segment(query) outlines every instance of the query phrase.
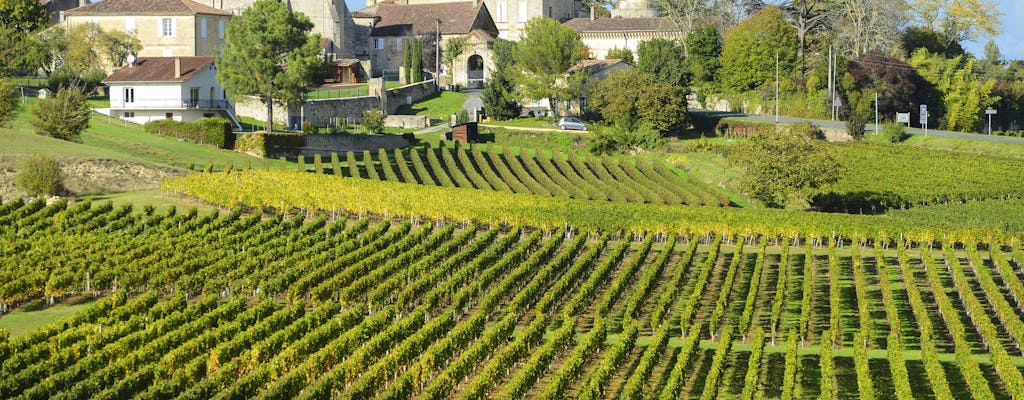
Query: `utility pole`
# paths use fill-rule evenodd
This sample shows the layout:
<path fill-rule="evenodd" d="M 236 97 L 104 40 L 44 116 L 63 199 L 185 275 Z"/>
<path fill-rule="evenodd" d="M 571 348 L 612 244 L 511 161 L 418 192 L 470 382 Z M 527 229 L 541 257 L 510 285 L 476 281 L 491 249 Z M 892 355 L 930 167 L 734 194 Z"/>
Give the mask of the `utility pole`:
<path fill-rule="evenodd" d="M 441 20 L 438 18 L 436 21 L 435 53 L 435 85 L 440 86 L 440 78 L 441 74 L 440 65 L 440 50 L 441 36 L 440 32 Z"/>
<path fill-rule="evenodd" d="M 827 96 L 830 106 L 831 118 L 834 122 L 835 119 L 834 106 L 833 85 L 832 87 L 833 78 L 832 49 L 830 45 L 829 49 L 828 60 L 827 90 L 828 93 Z"/>
<path fill-rule="evenodd" d="M 780 53 L 776 52 L 776 68 L 775 97 L 775 121 L 777 125 L 779 122 L 779 54 Z"/>

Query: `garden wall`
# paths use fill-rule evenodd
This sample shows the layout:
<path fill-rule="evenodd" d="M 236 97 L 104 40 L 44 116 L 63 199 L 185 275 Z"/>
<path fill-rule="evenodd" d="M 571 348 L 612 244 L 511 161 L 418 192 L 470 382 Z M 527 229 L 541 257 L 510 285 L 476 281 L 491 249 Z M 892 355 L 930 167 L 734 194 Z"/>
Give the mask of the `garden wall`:
<path fill-rule="evenodd" d="M 341 154 L 350 151 L 376 150 L 382 148 L 388 150 L 407 146 L 413 144 L 403 136 L 395 135 L 325 134 L 266 134 L 258 131 L 257 133 L 241 133 L 237 135 L 235 150 L 241 152 L 261 157 L 271 158 L 304 156 L 311 157 L 316 154 L 326 157 L 333 153 Z"/>

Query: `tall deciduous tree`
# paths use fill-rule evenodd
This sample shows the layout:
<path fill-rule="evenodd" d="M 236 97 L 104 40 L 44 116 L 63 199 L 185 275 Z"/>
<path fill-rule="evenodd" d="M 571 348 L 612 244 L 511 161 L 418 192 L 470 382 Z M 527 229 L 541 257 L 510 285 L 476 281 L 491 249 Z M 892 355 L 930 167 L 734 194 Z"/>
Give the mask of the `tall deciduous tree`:
<path fill-rule="evenodd" d="M 778 132 L 764 133 L 758 134 L 735 146 L 729 157 L 730 162 L 742 168 L 745 173 L 741 180 L 741 187 L 752 197 L 771 207 L 782 208 L 793 198 L 807 199 L 808 189 L 818 188 L 837 180 L 843 168 L 829 149 L 806 134 L 806 128 L 795 125 L 788 129 Z"/>
<path fill-rule="evenodd" d="M 44 3 L 37 0 L 0 0 L 0 26 L 9 28 L 16 32 L 21 32 L 25 33 L 34 31 L 46 25 L 50 16 Z"/>
<path fill-rule="evenodd" d="M 711 9 L 708 0 L 652 0 L 652 5 L 660 10 L 664 16 L 668 18 L 676 27 L 679 31 L 687 34 L 691 33 L 700 21 L 709 15 Z M 685 48 L 688 55 L 691 49 Z M 689 45 L 684 42 L 684 46 Z"/>
<path fill-rule="evenodd" d="M 583 56 L 583 44 L 577 32 L 553 19 L 542 17 L 538 17 L 529 20 L 524 27 L 523 36 L 515 48 L 515 58 L 518 74 L 516 82 L 523 95 L 532 99 L 547 99 L 555 116 L 558 117 L 558 102 L 571 99 L 579 93 L 584 76 L 582 72 L 568 73 L 568 69 L 577 63 Z"/>
<path fill-rule="evenodd" d="M 589 94 L 589 105 L 599 111 L 604 119 L 628 130 L 634 130 L 637 123 L 642 122 L 661 132 L 669 131 L 680 127 L 687 122 L 686 88 L 659 81 L 653 75 L 634 69 L 625 69 L 612 72 L 603 80 L 594 85 Z"/>
<path fill-rule="evenodd" d="M 836 43 L 845 54 L 855 57 L 873 50 L 878 50 L 889 54 L 899 45 L 900 31 L 906 20 L 906 9 L 901 1 L 883 0 L 837 0 L 835 4 L 837 15 L 833 20 L 832 28 Z"/>
<path fill-rule="evenodd" d="M 142 48 L 141 42 L 136 36 L 134 32 L 126 32 L 118 30 L 113 30 L 108 32 L 102 32 L 99 41 L 102 51 L 113 67 L 119 67 L 125 64 L 129 54 L 137 54 Z"/>
<path fill-rule="evenodd" d="M 790 0 L 782 8 L 796 31 L 799 42 L 798 52 L 797 54 L 800 61 L 801 69 L 802 74 L 806 65 L 805 54 L 807 47 L 807 42 L 808 36 L 826 27 L 832 10 L 826 0 Z"/>
<path fill-rule="evenodd" d="M 300 101 L 307 90 L 319 64 L 319 35 L 310 34 L 313 24 L 304 14 L 291 12 L 285 4 L 278 0 L 257 0 L 238 17 L 228 23 L 225 34 L 225 44 L 218 58 L 218 80 L 231 96 L 256 96 L 267 108 L 267 129 L 272 130 L 274 100 L 289 103 Z"/>
<path fill-rule="evenodd" d="M 779 7 L 766 7 L 728 32 L 725 39 L 722 58 L 722 68 L 720 72 L 720 81 L 727 87 L 740 92 L 757 88 L 775 80 L 776 72 L 776 55 L 778 55 L 779 67 L 783 76 L 788 76 L 793 70 L 796 64 L 796 52 L 798 41 L 795 30 L 785 21 Z"/>
<path fill-rule="evenodd" d="M 637 68 L 640 72 L 649 73 L 659 81 L 682 87 L 689 86 L 689 72 L 683 49 L 679 47 L 675 41 L 660 38 L 656 38 L 640 42 L 637 48 L 638 57 Z"/>
<path fill-rule="evenodd" d="M 957 43 L 969 40 L 976 40 L 986 36 L 998 36 L 1002 29 L 1000 18 L 1005 14 L 999 10 L 999 2 L 995 0 L 907 0 L 907 5 L 913 12 L 913 16 L 920 24 L 938 32 L 944 33 L 948 41 Z"/>

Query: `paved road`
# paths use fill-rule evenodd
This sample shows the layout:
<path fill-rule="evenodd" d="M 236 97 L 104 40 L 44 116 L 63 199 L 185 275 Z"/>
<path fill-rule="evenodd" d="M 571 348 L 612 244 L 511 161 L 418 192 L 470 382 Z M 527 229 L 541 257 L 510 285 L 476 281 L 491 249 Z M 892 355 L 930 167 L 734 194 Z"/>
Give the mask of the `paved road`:
<path fill-rule="evenodd" d="M 472 117 L 474 110 L 479 110 L 477 109 L 483 108 L 483 104 L 481 96 L 482 94 L 482 89 L 462 89 L 460 92 L 468 95 L 469 96 L 463 106 L 463 110 L 466 111 L 469 116 Z"/>
<path fill-rule="evenodd" d="M 929 129 L 926 133 L 923 129 L 915 128 L 909 128 L 905 130 L 907 134 L 916 135 L 923 135 L 966 139 L 1019 144 L 1024 144 L 1024 138 L 1020 138 L 970 133 L 964 133 L 949 131 L 944 131 Z M 703 113 L 709 115 L 739 118 L 762 121 L 776 121 L 774 116 L 753 115 L 740 113 L 731 113 L 706 110 L 691 110 L 694 112 Z M 803 118 L 782 117 L 780 116 L 778 121 L 783 123 L 804 122 L 808 122 L 822 127 L 839 128 L 845 128 L 845 122 L 807 119 Z M 875 128 L 875 124 L 867 124 L 865 129 L 872 132 Z"/>

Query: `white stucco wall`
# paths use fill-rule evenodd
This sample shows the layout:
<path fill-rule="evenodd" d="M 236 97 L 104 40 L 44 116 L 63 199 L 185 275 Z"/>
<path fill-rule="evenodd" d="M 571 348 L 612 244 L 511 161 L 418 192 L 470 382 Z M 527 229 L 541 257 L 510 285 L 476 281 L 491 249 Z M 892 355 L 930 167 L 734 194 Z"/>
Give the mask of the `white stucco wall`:
<path fill-rule="evenodd" d="M 211 105 L 221 106 L 218 104 L 212 104 L 211 100 L 216 101 L 225 100 L 222 88 L 216 81 L 216 69 L 210 65 L 195 73 L 189 80 L 182 82 L 130 82 L 110 83 L 110 106 L 112 116 L 126 119 L 134 122 L 143 123 L 153 119 L 166 119 L 168 113 L 173 113 L 172 119 L 180 121 L 188 121 L 201 118 L 206 114 L 212 113 L 219 117 L 224 115 L 209 110 Z M 197 109 L 189 109 L 184 104 L 190 101 L 190 94 L 193 87 L 199 88 L 199 103 L 206 106 Z M 126 87 L 134 90 L 134 102 L 125 102 L 124 96 Z M 134 113 L 134 117 L 125 117 L 125 112 Z"/>

